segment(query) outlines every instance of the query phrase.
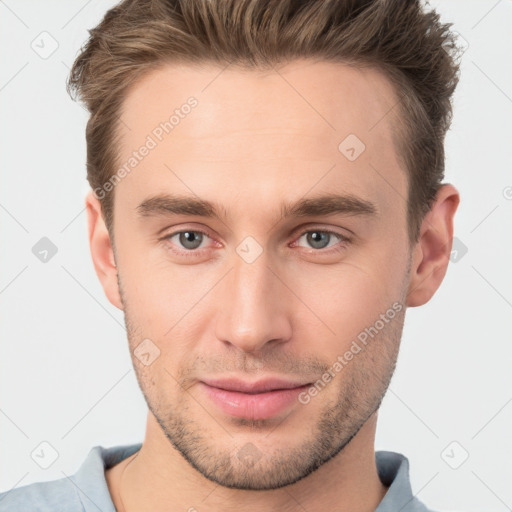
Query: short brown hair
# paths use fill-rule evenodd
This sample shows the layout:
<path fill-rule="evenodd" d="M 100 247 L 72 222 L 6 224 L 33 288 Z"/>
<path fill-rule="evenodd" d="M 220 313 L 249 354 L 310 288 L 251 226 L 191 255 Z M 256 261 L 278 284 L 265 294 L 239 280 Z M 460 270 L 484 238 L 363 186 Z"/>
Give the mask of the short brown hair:
<path fill-rule="evenodd" d="M 407 209 L 410 241 L 417 241 L 422 219 L 430 208 L 444 177 L 444 138 L 452 117 L 451 97 L 458 81 L 457 44 L 449 24 L 442 24 L 436 11 L 426 11 L 418 0 L 124 0 L 109 10 L 98 25 L 89 31 L 90 36 L 73 64 L 66 88 L 71 95 L 75 92 L 91 112 L 86 131 L 87 153 L 87 178 L 93 190 L 101 188 L 116 172 L 119 115 L 129 87 L 144 74 L 167 63 L 215 63 L 222 66 L 234 64 L 244 69 L 270 69 L 277 64 L 303 58 L 374 67 L 384 73 L 394 86 L 399 99 L 396 105 L 398 125 L 394 138 L 397 151 L 408 173 Z M 102 213 L 109 232 L 113 234 L 113 191 L 101 198 Z"/>

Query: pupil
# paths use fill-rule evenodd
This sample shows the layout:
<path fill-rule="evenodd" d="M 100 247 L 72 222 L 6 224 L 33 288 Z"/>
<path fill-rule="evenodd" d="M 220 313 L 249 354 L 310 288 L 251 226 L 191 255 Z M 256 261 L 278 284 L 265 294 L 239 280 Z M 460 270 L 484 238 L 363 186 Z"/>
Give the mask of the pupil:
<path fill-rule="evenodd" d="M 200 246 L 202 239 L 202 234 L 193 232 L 184 232 L 180 234 L 180 243 L 187 249 L 194 249 Z"/>
<path fill-rule="evenodd" d="M 319 249 L 326 247 L 328 243 L 329 235 L 328 233 L 318 232 L 312 232 L 308 234 L 308 243 L 309 243 L 315 248 L 321 248 Z"/>

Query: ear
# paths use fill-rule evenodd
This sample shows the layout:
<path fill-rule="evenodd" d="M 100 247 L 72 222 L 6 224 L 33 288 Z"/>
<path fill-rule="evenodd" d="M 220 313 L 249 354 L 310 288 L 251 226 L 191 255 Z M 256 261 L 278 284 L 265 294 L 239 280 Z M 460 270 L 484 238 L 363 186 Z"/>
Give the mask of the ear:
<path fill-rule="evenodd" d="M 422 222 L 419 238 L 412 250 L 412 255 L 409 287 L 407 299 L 407 306 L 412 307 L 423 305 L 430 300 L 440 285 L 446 273 L 451 252 L 453 237 L 453 221 L 460 199 L 459 193 L 452 185 L 446 184 L 439 189 L 434 203 Z"/>
<path fill-rule="evenodd" d="M 85 202 L 88 220 L 88 230 L 90 249 L 95 270 L 108 299 L 113 305 L 122 310 L 123 306 L 119 290 L 117 275 L 117 270 L 114 253 L 109 234 L 102 215 L 101 203 L 94 195 L 91 189 L 87 194 Z"/>

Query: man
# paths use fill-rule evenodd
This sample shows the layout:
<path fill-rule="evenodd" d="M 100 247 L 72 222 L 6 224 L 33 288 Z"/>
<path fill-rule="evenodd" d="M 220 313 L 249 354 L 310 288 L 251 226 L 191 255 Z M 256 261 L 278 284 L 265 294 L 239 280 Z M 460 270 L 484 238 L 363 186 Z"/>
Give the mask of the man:
<path fill-rule="evenodd" d="M 106 13 L 73 65 L 68 89 L 78 92 L 92 114 L 87 127 L 88 179 L 92 189 L 86 198 L 91 254 L 97 275 L 110 302 L 124 312 L 132 361 L 149 410 L 143 444 L 107 448 L 95 447 L 73 478 L 19 487 L 0 497 L 0 510 L 222 511 L 231 509 L 251 511 L 276 510 L 426 511 L 427 507 L 411 494 L 406 457 L 394 452 L 374 452 L 377 412 L 395 368 L 406 308 L 424 305 L 439 287 L 447 269 L 459 196 L 454 186 L 442 183 L 444 166 L 443 140 L 451 119 L 450 99 L 458 81 L 453 36 L 435 13 L 412 1 L 306 1 L 224 0 L 124 1 Z"/>

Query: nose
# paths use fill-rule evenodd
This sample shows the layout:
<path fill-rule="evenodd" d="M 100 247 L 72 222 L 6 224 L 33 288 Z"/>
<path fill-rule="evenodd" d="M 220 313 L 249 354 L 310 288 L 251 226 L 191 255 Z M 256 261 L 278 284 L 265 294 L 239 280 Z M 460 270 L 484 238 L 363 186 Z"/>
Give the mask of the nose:
<path fill-rule="evenodd" d="M 284 276 L 276 277 L 277 272 L 270 263 L 265 251 L 254 261 L 249 263 L 235 253 L 234 258 L 234 267 L 226 277 L 222 285 L 215 334 L 218 340 L 226 344 L 232 345 L 247 353 L 256 353 L 263 349 L 266 345 L 284 343 L 291 339 L 292 331 L 290 309 L 292 302 L 290 292 L 282 282 L 287 280 Z"/>

